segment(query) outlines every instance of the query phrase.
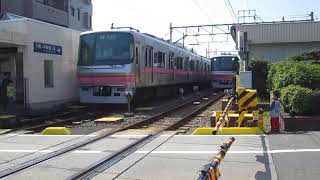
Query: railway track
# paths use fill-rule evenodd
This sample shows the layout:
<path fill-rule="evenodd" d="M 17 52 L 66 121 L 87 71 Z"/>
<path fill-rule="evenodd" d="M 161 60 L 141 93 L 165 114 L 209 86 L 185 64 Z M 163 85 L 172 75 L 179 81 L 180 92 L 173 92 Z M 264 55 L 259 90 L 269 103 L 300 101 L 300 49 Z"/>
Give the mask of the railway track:
<path fill-rule="evenodd" d="M 85 106 L 78 109 L 72 109 L 68 108 L 63 111 L 58 111 L 54 113 L 48 115 L 31 118 L 26 118 L 18 120 L 19 127 L 14 128 L 11 132 L 14 131 L 18 131 L 22 130 L 26 132 L 39 132 L 47 127 L 54 126 L 63 126 L 68 125 L 69 127 L 73 127 L 72 122 L 77 122 L 77 124 L 75 125 L 84 124 L 85 128 L 92 126 L 96 126 L 98 124 L 92 122 L 96 119 L 115 113 L 120 114 L 120 115 L 125 113 L 124 107 L 118 108 L 114 108 L 114 106 L 105 108 L 98 107 L 100 108 Z M 145 117 L 153 116 L 159 112 L 165 111 L 169 108 L 176 105 L 173 101 L 166 103 L 162 104 L 159 108 L 152 111 L 148 114 L 142 116 Z M 141 121 L 141 119 L 135 120 L 129 119 L 128 124 L 124 125 L 129 125 L 137 121 Z M 187 101 L 193 99 L 192 96 L 186 99 Z M 156 105 L 151 103 L 145 105 L 150 106 Z M 111 112 L 110 108 L 116 111 Z M 102 127 L 103 129 L 103 125 L 98 125 Z M 124 126 L 122 123 L 120 126 Z"/>
<path fill-rule="evenodd" d="M 34 159 L 15 166 L 11 168 L 0 171 L 0 178 L 4 178 L 26 169 L 30 167 L 34 166 L 40 163 L 54 158 L 90 144 L 109 136 L 115 133 L 126 130 L 135 128 L 139 128 L 143 126 L 157 126 L 157 122 L 170 118 L 179 114 L 179 118 L 177 118 L 170 123 L 168 123 L 164 126 L 153 132 L 147 136 L 129 145 L 117 152 L 112 155 L 107 157 L 74 175 L 68 179 L 81 179 L 84 177 L 92 176 L 92 172 L 96 172 L 96 169 L 103 167 L 111 161 L 113 161 L 123 154 L 130 153 L 134 149 L 153 139 L 160 133 L 167 130 L 174 130 L 181 126 L 185 123 L 193 116 L 200 111 L 208 106 L 212 103 L 216 101 L 224 95 L 223 93 L 216 95 L 212 97 L 206 102 L 203 101 L 202 105 L 193 105 L 194 99 L 191 100 L 173 108 L 167 110 L 167 111 L 160 113 L 140 122 L 120 128 L 116 128 L 111 131 L 106 132 L 77 143 L 71 145 L 39 157 Z M 190 107 L 196 107 L 191 111 Z M 188 111 L 183 109 L 188 107 Z"/>
<path fill-rule="evenodd" d="M 78 109 L 66 108 L 65 110 L 59 111 L 54 111 L 47 115 L 42 115 L 30 118 L 31 117 L 18 117 L 17 120 L 16 127 L 14 127 L 12 131 L 17 131 L 21 130 L 32 131 L 37 129 L 41 127 L 41 124 L 43 128 L 44 127 L 47 125 L 51 125 L 51 123 L 54 124 L 54 122 L 60 120 L 64 119 L 71 118 L 79 114 L 81 114 L 89 111 L 90 108 L 86 106 L 82 106 L 84 107 Z"/>
<path fill-rule="evenodd" d="M 212 97 L 207 100 L 201 100 L 199 107 L 195 107 L 194 104 L 189 102 L 178 107 L 174 110 L 163 114 L 153 118 L 148 121 L 144 121 L 133 126 L 124 129 L 136 128 L 151 129 L 154 131 L 145 137 L 127 146 L 115 153 L 110 156 L 108 156 L 93 164 L 66 179 L 70 180 L 85 179 L 90 179 L 114 164 L 118 162 L 141 147 L 157 137 L 161 133 L 165 131 L 171 130 L 175 130 L 189 122 L 193 116 L 200 112 L 210 105 L 224 96 L 225 95 L 221 93 L 216 95 Z"/>

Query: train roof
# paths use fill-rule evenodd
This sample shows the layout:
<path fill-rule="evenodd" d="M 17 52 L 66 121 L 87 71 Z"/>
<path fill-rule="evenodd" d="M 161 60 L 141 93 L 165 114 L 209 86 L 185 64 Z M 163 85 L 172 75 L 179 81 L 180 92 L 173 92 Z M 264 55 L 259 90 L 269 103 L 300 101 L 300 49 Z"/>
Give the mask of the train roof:
<path fill-rule="evenodd" d="M 113 29 L 111 30 L 107 30 L 93 31 L 89 31 L 81 33 L 81 37 L 83 35 L 89 34 L 100 33 L 112 32 L 116 32 L 131 33 L 131 34 L 144 37 L 145 39 L 154 40 L 164 45 L 168 45 L 172 47 L 172 48 L 176 48 L 181 50 L 185 52 L 193 55 L 199 57 L 197 58 L 201 58 L 209 60 L 209 59 L 200 55 L 196 54 L 196 53 L 189 50 L 185 48 L 183 48 L 177 45 L 171 43 L 163 39 L 158 37 L 151 34 L 146 33 L 142 33 L 135 30 L 129 30 L 117 29 Z"/>
<path fill-rule="evenodd" d="M 238 57 L 239 59 L 239 55 L 216 55 L 218 56 L 214 56 L 209 59 L 212 59 L 222 57 Z"/>

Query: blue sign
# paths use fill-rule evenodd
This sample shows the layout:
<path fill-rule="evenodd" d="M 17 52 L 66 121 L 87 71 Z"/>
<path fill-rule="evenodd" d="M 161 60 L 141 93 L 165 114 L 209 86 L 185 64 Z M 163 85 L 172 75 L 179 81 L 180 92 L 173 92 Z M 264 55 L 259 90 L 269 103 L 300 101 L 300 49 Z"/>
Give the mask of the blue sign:
<path fill-rule="evenodd" d="M 60 46 L 48 44 L 38 42 L 34 42 L 34 52 L 42 53 L 53 54 L 62 55 L 62 46 Z"/>

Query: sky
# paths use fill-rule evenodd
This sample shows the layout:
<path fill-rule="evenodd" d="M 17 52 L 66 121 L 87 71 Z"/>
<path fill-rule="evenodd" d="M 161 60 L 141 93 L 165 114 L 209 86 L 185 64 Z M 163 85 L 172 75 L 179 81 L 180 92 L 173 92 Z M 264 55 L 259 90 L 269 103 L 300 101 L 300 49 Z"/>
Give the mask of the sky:
<path fill-rule="evenodd" d="M 316 7 L 320 7 L 320 1 L 312 0 L 229 0 L 232 7 L 228 6 L 228 0 L 93 0 L 93 30 L 109 30 L 112 22 L 116 26 L 130 26 L 140 30 L 142 32 L 152 34 L 165 39 L 169 39 L 169 27 L 171 22 L 175 26 L 198 25 L 209 24 L 232 23 L 237 22 L 236 16 L 238 15 L 238 10 L 249 9 L 255 9 L 258 16 L 264 21 L 273 21 L 282 20 L 282 16 L 286 20 L 308 19 L 307 14 L 313 11 L 316 18 L 320 17 L 320 10 Z M 232 39 L 225 35 L 219 35 L 212 38 L 207 36 L 203 36 L 196 38 L 187 37 L 185 43 L 190 48 L 194 48 L 200 54 L 205 56 L 207 51 L 211 52 L 211 56 L 216 54 L 221 51 L 231 51 L 235 50 L 235 45 Z M 174 29 L 173 34 L 173 41 L 180 39 L 183 35 L 181 30 Z M 214 29 L 215 32 L 222 32 L 218 29 Z M 223 29 L 226 33 L 229 29 Z M 231 8 L 234 12 L 233 16 Z"/>

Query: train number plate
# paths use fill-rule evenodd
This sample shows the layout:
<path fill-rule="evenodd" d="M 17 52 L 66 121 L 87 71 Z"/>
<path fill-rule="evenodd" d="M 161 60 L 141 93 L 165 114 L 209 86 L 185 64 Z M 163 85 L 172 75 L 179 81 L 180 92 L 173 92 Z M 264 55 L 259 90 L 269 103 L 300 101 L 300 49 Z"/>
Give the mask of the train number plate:
<path fill-rule="evenodd" d="M 93 96 L 111 96 L 112 91 L 112 87 L 108 86 L 97 86 L 93 88 Z"/>

